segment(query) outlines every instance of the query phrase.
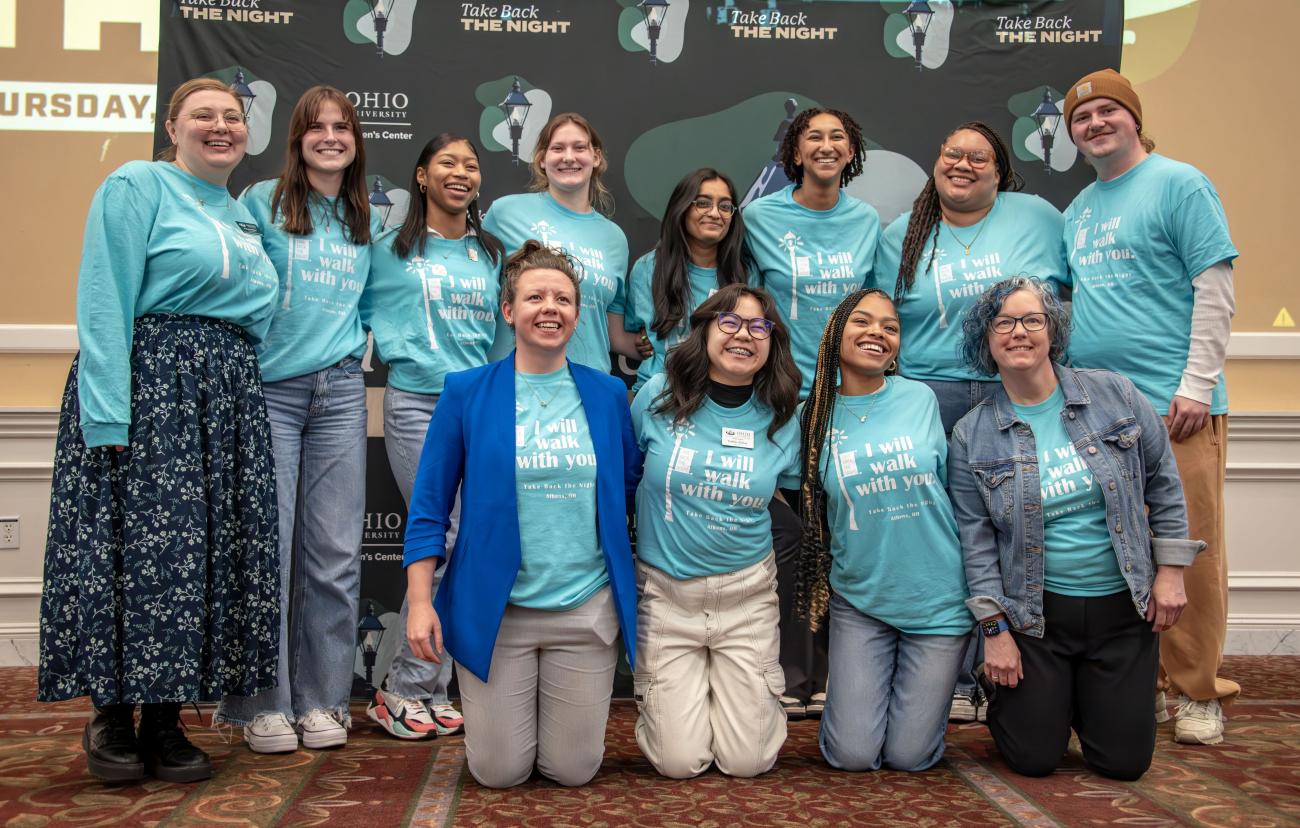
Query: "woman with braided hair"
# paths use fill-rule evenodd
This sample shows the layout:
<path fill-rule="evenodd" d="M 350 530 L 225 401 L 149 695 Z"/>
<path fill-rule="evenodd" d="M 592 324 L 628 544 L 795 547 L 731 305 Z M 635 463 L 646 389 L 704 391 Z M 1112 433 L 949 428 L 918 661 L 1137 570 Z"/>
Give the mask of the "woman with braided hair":
<path fill-rule="evenodd" d="M 804 537 L 799 563 L 797 601 L 800 614 L 816 629 L 829 614 L 829 679 L 819 741 L 822 754 L 833 767 L 846 770 L 925 770 L 942 757 L 950 693 L 974 619 L 964 604 L 967 592 L 956 523 L 947 491 L 947 446 L 934 393 L 925 384 L 893 374 L 900 345 L 900 323 L 893 301 L 880 289 L 853 292 L 834 310 L 819 349 L 816 378 L 802 414 L 802 506 Z"/>
<path fill-rule="evenodd" d="M 985 289 L 1008 275 L 1025 272 L 1062 285 L 1067 268 L 1062 243 L 1063 218 L 1058 210 L 1040 197 L 1020 192 L 1023 182 L 1013 168 L 1007 145 L 993 129 L 979 121 L 962 123 L 943 140 L 930 177 L 909 212 L 896 219 L 882 235 L 869 285 L 891 292 L 902 324 L 910 333 L 899 358 L 899 373 L 929 385 L 937 397 L 944 430 L 949 435 L 956 421 L 982 399 L 991 396 L 997 377 L 976 372 L 960 357 L 961 319 Z M 979 640 L 974 638 L 952 697 L 951 718 L 957 722 L 984 719 L 983 705 L 972 672 L 980 651 Z"/>

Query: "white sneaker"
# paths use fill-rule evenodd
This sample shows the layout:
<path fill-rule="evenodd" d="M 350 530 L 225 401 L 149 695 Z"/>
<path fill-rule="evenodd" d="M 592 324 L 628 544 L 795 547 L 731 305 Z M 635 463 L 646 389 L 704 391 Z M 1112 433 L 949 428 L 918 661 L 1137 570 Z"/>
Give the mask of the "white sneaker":
<path fill-rule="evenodd" d="M 303 746 L 310 749 L 319 749 L 339 747 L 347 744 L 348 731 L 332 713 L 319 709 L 314 709 L 300 717 L 297 724 L 297 731 L 301 734 Z"/>
<path fill-rule="evenodd" d="M 244 726 L 243 731 L 245 741 L 253 752 L 268 754 L 295 752 L 298 748 L 298 735 L 286 716 L 280 713 L 258 713 L 250 724 Z"/>
<path fill-rule="evenodd" d="M 949 721 L 958 722 L 974 722 L 978 720 L 978 711 L 979 707 L 977 693 L 967 695 L 961 692 L 954 692 L 950 704 Z"/>
<path fill-rule="evenodd" d="M 1209 745 L 1218 744 L 1223 741 L 1224 719 L 1220 702 L 1216 699 L 1201 701 L 1191 700 L 1180 694 L 1174 716 L 1175 720 L 1175 729 L 1174 740 L 1179 743 Z"/>
<path fill-rule="evenodd" d="M 423 701 L 400 696 L 387 690 L 379 689 L 367 707 L 367 716 L 382 727 L 389 734 L 397 738 L 407 740 L 419 740 L 433 738 L 438 734 L 438 723 Z"/>
<path fill-rule="evenodd" d="M 1158 690 L 1155 695 L 1155 721 L 1158 723 L 1164 723 L 1169 721 L 1171 717 L 1167 708 L 1167 698 L 1165 692 Z"/>

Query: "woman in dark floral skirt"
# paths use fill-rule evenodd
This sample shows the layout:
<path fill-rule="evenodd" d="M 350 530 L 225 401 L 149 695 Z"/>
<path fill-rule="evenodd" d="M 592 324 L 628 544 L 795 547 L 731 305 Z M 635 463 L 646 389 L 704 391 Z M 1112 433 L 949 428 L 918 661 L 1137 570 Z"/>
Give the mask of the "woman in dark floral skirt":
<path fill-rule="evenodd" d="M 72 366 L 63 401 L 57 444 L 41 613 L 40 701 L 90 695 L 95 710 L 84 736 L 89 771 L 104 781 L 130 782 L 151 774 L 163 781 L 190 782 L 211 776 L 209 757 L 188 741 L 178 722 L 182 702 L 219 700 L 226 693 L 250 694 L 274 685 L 279 623 L 279 581 L 274 467 L 261 379 L 253 347 L 270 326 L 278 282 L 252 217 L 226 188 L 229 175 L 243 158 L 248 136 L 240 99 L 221 81 L 203 77 L 183 83 L 171 98 L 165 126 L 173 144 L 156 162 L 130 162 L 111 174 L 94 196 L 87 222 L 78 286 L 77 317 L 80 351 Z M 142 705 L 138 738 L 133 711 Z"/>

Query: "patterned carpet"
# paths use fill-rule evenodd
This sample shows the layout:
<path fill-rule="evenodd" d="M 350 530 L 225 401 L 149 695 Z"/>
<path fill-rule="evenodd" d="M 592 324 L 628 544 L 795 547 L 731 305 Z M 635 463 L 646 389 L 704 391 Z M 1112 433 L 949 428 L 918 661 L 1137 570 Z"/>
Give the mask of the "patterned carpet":
<path fill-rule="evenodd" d="M 116 787 L 95 784 L 86 773 L 80 741 L 88 710 L 84 701 L 42 705 L 34 702 L 34 668 L 0 668 L 0 827 L 19 828 L 42 826 L 456 826 L 733 826 L 954 825 L 1065 826 L 1111 823 L 1147 826 L 1300 826 L 1300 657 L 1230 657 L 1224 673 L 1241 682 L 1247 694 L 1231 711 L 1226 743 L 1212 748 L 1172 744 L 1172 724 L 1161 725 L 1155 765 L 1138 784 L 1108 782 L 1085 772 L 1075 750 L 1065 769 L 1043 780 L 1014 776 L 997 758 L 985 728 L 973 724 L 950 729 L 947 758 L 926 774 L 848 774 L 829 770 L 816 749 L 816 722 L 794 722 L 777 770 L 755 780 L 731 780 L 712 771 L 697 779 L 678 783 L 657 777 L 637 749 L 632 733 L 635 707 L 619 701 L 611 718 L 604 768 L 590 785 L 568 790 L 538 778 L 510 792 L 481 789 L 464 771 L 462 742 L 457 736 L 430 743 L 402 743 L 382 735 L 356 706 L 351 741 L 346 749 L 275 756 L 252 755 L 235 733 L 223 735 L 201 724 L 192 709 L 185 715 L 193 739 L 212 755 L 218 772 L 210 782 L 189 786 L 156 782 Z"/>

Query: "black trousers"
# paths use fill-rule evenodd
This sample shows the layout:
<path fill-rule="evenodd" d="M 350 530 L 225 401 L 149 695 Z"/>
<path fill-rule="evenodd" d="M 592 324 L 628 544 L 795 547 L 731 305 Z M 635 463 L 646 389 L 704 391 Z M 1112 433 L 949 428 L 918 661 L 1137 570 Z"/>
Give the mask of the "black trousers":
<path fill-rule="evenodd" d="M 825 692 L 828 670 L 828 624 L 824 623 L 817 633 L 811 633 L 806 621 L 797 618 L 795 612 L 795 595 L 802 534 L 802 521 L 791 506 L 773 498 L 768 506 L 772 521 L 773 544 L 778 573 L 777 578 L 780 620 L 780 662 L 786 679 L 786 695 L 807 702 L 813 693 Z M 798 503 L 798 492 L 783 490 L 784 495 L 793 505 Z"/>
<path fill-rule="evenodd" d="M 1021 655 L 1024 678 L 1015 689 L 999 685 L 993 690 L 987 723 L 1001 756 L 1014 771 L 1031 777 L 1051 774 L 1066 753 L 1071 729 L 1078 733 L 1085 763 L 1099 775 L 1122 780 L 1137 780 L 1149 767 L 1153 756 L 1156 728 L 1152 704 L 1159 658 L 1158 636 L 1136 611 L 1128 591 L 1107 596 L 1084 598 L 1044 592 L 1045 637 L 1039 639 L 1011 631 Z"/>

